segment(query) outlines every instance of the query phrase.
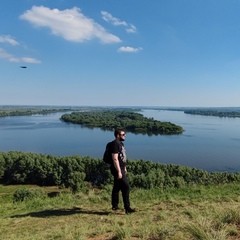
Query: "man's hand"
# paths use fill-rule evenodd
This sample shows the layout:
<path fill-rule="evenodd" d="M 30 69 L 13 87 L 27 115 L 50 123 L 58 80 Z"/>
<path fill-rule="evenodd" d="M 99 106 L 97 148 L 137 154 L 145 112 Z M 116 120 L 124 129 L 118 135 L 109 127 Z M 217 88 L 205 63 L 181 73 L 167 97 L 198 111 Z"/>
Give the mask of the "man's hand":
<path fill-rule="evenodd" d="M 118 179 L 122 179 L 122 173 L 120 172 L 118 172 Z"/>

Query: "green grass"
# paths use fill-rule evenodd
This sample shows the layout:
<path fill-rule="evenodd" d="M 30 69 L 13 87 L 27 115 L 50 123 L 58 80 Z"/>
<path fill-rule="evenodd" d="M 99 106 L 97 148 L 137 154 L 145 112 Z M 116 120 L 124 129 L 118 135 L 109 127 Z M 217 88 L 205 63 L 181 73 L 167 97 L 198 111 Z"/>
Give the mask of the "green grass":
<path fill-rule="evenodd" d="M 155 189 L 150 190 L 136 189 L 131 191 L 131 198 L 132 206 L 138 210 L 135 214 L 125 215 L 123 209 L 116 213 L 111 212 L 110 200 L 111 186 L 106 186 L 105 189 L 92 189 L 85 193 L 80 193 L 73 195 L 66 191 L 57 194 L 50 194 L 60 192 L 58 188 L 52 187 L 44 188 L 44 191 L 48 192 L 50 196 L 55 195 L 55 197 L 35 198 L 31 200 L 20 202 L 13 202 L 13 193 L 20 188 L 40 188 L 36 186 L 8 186 L 0 185 L 0 239 L 7 240 L 16 240 L 20 239 L 31 240 L 59 239 L 66 240 L 98 240 L 102 239 L 107 240 L 133 239 L 156 240 L 220 240 L 227 239 L 231 240 L 240 239 L 240 210 L 239 206 L 240 198 L 239 194 L 240 184 L 230 184 L 226 185 L 201 187 L 203 186 L 196 186 L 178 189 L 171 189 L 167 190 Z"/>

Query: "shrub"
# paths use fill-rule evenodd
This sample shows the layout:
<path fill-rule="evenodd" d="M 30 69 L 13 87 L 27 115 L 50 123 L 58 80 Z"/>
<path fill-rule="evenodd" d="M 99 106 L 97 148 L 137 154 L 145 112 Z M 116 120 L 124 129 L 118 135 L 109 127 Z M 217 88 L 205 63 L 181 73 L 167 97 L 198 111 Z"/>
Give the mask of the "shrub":
<path fill-rule="evenodd" d="M 85 174 L 86 173 L 80 172 L 74 172 L 70 174 L 69 181 L 68 183 L 71 190 L 74 194 L 80 191 L 86 191 L 86 183 L 84 182 Z"/>
<path fill-rule="evenodd" d="M 14 192 L 13 196 L 14 202 L 17 202 L 29 200 L 36 198 L 45 198 L 47 195 L 45 191 L 41 189 L 30 189 L 24 188 L 22 189 L 18 189 Z"/>

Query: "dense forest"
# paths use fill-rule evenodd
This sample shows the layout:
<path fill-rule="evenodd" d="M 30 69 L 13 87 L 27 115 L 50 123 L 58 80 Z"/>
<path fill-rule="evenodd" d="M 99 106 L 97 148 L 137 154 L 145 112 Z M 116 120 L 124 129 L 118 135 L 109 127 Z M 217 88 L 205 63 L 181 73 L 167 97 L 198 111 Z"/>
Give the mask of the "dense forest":
<path fill-rule="evenodd" d="M 126 111 L 116 110 L 110 110 L 108 111 L 92 111 L 74 112 L 70 114 L 64 114 L 61 118 L 62 121 L 71 123 L 78 124 L 88 127 L 98 127 L 104 130 L 111 130 L 117 128 L 123 128 L 127 131 L 131 132 L 151 135 L 166 134 L 180 134 L 183 132 L 183 128 L 174 124 L 170 122 L 163 122 L 155 120 L 151 118 L 144 117 L 142 114 L 130 111 L 124 110 Z"/>
<path fill-rule="evenodd" d="M 5 184 L 35 184 L 41 186 L 58 186 L 62 188 L 69 188 L 74 192 L 80 191 L 91 186 L 100 187 L 105 184 L 112 183 L 112 176 L 109 169 L 109 165 L 105 163 L 102 159 L 98 159 L 89 157 L 84 157 L 76 155 L 67 157 L 63 157 L 48 155 L 11 151 L 9 152 L 0 152 L 0 183 Z M 136 160 L 128 160 L 128 178 L 131 183 L 131 187 L 136 188 L 150 189 L 155 187 L 163 189 L 168 188 L 177 188 L 189 185 L 205 185 L 231 183 L 236 182 L 240 183 L 240 173 L 212 172 L 210 173 L 204 170 L 180 166 L 179 165 L 154 163 L 152 161 Z"/>

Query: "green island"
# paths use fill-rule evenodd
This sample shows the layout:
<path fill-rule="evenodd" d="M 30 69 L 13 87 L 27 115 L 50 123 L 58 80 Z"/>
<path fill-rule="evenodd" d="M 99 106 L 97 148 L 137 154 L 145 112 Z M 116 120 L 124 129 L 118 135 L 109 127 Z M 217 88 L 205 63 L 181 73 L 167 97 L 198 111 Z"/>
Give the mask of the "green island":
<path fill-rule="evenodd" d="M 117 128 L 123 128 L 127 131 L 131 132 L 151 135 L 166 134 L 180 134 L 183 132 L 183 128 L 174 124 L 170 122 L 163 122 L 155 120 L 152 118 L 148 118 L 139 113 L 126 110 L 108 110 L 104 111 L 98 110 L 100 111 L 91 111 L 73 112 L 70 114 L 64 114 L 60 119 L 65 122 L 77 124 L 92 128 L 97 127 L 101 128 L 105 130 L 111 130 Z"/>
<path fill-rule="evenodd" d="M 78 156 L 78 155 L 64 157 L 40 154 L 13 151 L 9 152 L 0 152 L 0 218 L 1 224 L 0 239 L 15 240 L 43 240 L 47 239 L 74 240 L 98 240 L 102 239 L 115 240 L 157 240 L 233 240 L 240 239 L 240 211 L 239 207 L 240 173 L 212 172 L 172 164 L 168 165 L 141 160 L 128 160 L 128 176 L 131 187 L 131 197 L 132 207 L 136 208 L 137 212 L 129 215 L 124 215 L 124 209 L 120 200 L 120 210 L 116 212 L 111 211 L 111 199 L 112 177 L 108 165 L 104 163 L 102 159 Z"/>

